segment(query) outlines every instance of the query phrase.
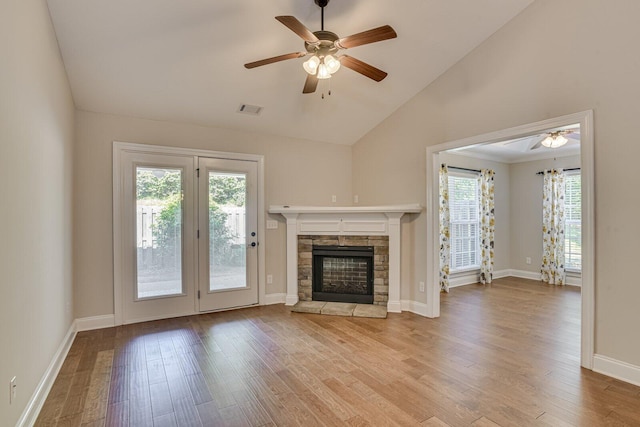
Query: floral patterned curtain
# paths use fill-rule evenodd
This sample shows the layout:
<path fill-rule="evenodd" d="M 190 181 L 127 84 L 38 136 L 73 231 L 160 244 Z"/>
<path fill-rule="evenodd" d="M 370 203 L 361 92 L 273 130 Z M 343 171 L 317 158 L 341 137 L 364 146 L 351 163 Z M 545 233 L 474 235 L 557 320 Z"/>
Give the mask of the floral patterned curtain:
<path fill-rule="evenodd" d="M 494 197 L 494 179 L 495 173 L 493 170 L 485 169 L 481 171 L 479 178 L 480 184 L 480 244 L 481 256 L 480 279 L 482 284 L 492 283 L 492 279 L 494 262 L 494 243 L 495 221 L 494 210 L 495 212 Z"/>
<path fill-rule="evenodd" d="M 449 292 L 450 247 L 450 224 L 449 201 L 448 169 L 446 165 L 442 163 L 439 174 L 439 215 L 440 255 L 440 287 L 442 292 Z"/>
<path fill-rule="evenodd" d="M 565 238 L 564 231 L 565 226 L 564 203 L 565 182 L 562 169 L 552 169 L 544 172 L 543 197 L 543 252 L 541 272 L 542 281 L 552 284 L 561 285 L 565 284 L 564 251 Z"/>

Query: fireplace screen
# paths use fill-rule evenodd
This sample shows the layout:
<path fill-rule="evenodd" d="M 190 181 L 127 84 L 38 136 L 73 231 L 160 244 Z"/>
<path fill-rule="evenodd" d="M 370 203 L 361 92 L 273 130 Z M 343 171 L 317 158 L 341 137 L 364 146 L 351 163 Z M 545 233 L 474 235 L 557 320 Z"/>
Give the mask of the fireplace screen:
<path fill-rule="evenodd" d="M 374 251 L 373 247 L 345 246 L 313 246 L 313 300 L 364 303 L 373 303 L 373 261 Z"/>

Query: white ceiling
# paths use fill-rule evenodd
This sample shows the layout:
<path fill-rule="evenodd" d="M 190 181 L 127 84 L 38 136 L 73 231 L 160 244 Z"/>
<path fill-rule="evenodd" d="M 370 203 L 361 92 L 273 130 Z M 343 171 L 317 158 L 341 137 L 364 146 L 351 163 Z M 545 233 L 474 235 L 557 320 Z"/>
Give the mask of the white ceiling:
<path fill-rule="evenodd" d="M 548 148 L 540 145 L 536 148 L 532 148 L 539 142 L 546 137 L 549 133 L 543 133 L 525 136 L 525 137 L 513 139 L 486 144 L 479 144 L 452 150 L 449 151 L 454 154 L 506 163 L 515 163 L 569 156 L 580 154 L 580 135 L 579 124 L 550 129 L 546 132 L 565 130 L 572 130 L 573 132 L 567 136 L 568 142 L 561 147 L 555 148 Z"/>
<path fill-rule="evenodd" d="M 272 64 L 250 70 L 243 68 L 244 63 L 282 54 L 304 50 L 304 42 L 295 34 L 273 18 L 278 15 L 293 15 L 313 31 L 320 30 L 320 8 L 308 0 L 47 0 L 77 108 L 83 110 L 162 120 L 192 123 L 343 144 L 353 144 L 360 138 L 530 4 L 534 0 L 403 0 L 399 2 L 384 0 L 332 0 L 325 9 L 325 28 L 342 37 L 386 24 L 392 25 L 399 38 L 347 50 L 348 54 L 388 72 L 389 76 L 379 84 L 344 67 L 330 79 L 331 96 L 320 97 L 330 89 L 322 81 L 315 94 L 305 95 L 301 93 L 306 74 L 302 68 L 302 58 Z M 242 102 L 265 107 L 259 116 L 242 115 L 236 112 Z"/>

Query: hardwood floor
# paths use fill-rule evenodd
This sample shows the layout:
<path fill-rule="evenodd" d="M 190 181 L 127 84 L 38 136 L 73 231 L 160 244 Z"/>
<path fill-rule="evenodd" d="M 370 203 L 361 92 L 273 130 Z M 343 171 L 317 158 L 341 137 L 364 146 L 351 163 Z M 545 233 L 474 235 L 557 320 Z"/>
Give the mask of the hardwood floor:
<path fill-rule="evenodd" d="M 579 368 L 580 294 L 576 288 L 547 286 L 535 281 L 506 278 L 487 286 L 474 285 L 456 288 L 442 298 L 442 318 L 430 320 L 410 313 L 392 314 L 386 319 L 351 318 L 292 313 L 282 305 L 254 308 L 145 323 L 79 333 L 36 423 L 40 426 L 279 426 L 283 425 L 372 426 L 414 425 L 431 426 L 565 426 L 640 425 L 640 388 Z"/>

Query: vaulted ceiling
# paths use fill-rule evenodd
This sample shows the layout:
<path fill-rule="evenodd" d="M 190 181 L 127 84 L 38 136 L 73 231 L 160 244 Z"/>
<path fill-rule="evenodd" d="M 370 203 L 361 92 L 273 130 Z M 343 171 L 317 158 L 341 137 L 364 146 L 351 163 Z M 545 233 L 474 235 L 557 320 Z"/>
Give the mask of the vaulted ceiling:
<path fill-rule="evenodd" d="M 302 67 L 303 57 L 248 70 L 242 64 L 268 57 L 304 50 L 304 42 L 295 34 L 273 18 L 279 15 L 293 15 L 313 31 L 320 30 L 320 8 L 311 0 L 47 0 L 77 108 L 82 110 L 227 128 L 342 144 L 354 143 L 530 4 L 533 0 L 367 0 L 332 0 L 325 9 L 325 30 L 333 31 L 342 37 L 387 24 L 396 30 L 398 38 L 349 49 L 348 54 L 388 72 L 390 76 L 378 83 L 344 67 L 329 80 L 321 81 L 315 94 L 301 94 L 306 74 Z M 258 116 L 239 114 L 237 109 L 243 103 L 261 106 L 264 110 Z"/>

